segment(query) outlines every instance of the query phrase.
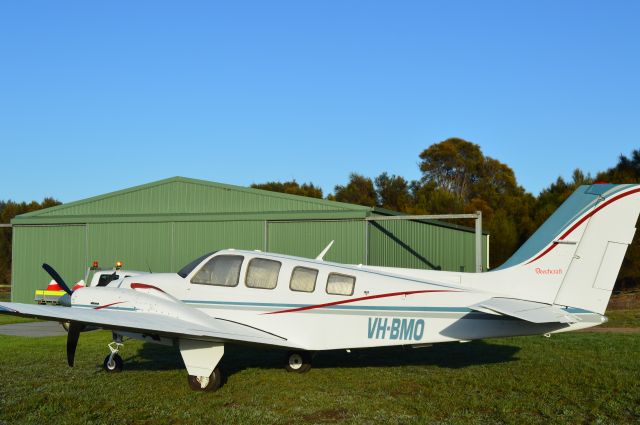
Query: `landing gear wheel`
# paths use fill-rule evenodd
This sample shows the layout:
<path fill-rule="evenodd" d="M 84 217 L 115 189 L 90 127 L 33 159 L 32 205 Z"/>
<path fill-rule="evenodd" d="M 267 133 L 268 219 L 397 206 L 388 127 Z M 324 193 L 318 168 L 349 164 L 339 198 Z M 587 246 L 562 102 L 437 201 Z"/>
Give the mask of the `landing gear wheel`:
<path fill-rule="evenodd" d="M 200 391 L 215 392 L 221 387 L 222 383 L 222 374 L 219 368 L 217 366 L 212 373 L 207 379 L 202 379 L 205 377 L 199 377 L 192 375 L 188 375 L 188 382 L 191 389 L 195 391 Z"/>
<path fill-rule="evenodd" d="M 111 355 L 106 356 L 103 363 L 103 367 L 105 371 L 112 373 L 121 372 L 123 367 L 123 360 L 120 355 L 114 354 L 110 360 Z"/>
<path fill-rule="evenodd" d="M 287 360 L 285 366 L 286 370 L 289 372 L 303 373 L 308 372 L 311 368 L 311 353 L 304 351 L 294 351 L 288 353 Z"/>

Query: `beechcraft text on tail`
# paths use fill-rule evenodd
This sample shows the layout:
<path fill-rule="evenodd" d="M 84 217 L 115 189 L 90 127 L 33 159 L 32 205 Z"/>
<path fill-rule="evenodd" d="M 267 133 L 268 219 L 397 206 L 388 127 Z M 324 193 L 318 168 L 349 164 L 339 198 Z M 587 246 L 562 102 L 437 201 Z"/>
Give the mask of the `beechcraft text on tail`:
<path fill-rule="evenodd" d="M 135 338 L 155 343 L 178 345 L 186 367 L 190 386 L 195 390 L 217 390 L 222 383 L 219 363 L 223 356 L 225 344 L 254 344 L 288 351 L 285 366 L 288 371 L 305 372 L 311 367 L 312 353 L 330 350 L 405 345 L 418 345 L 496 337 L 542 334 L 571 331 L 595 326 L 605 321 L 604 313 L 627 247 L 631 243 L 640 210 L 640 185 L 596 184 L 579 188 L 503 266 L 487 273 L 464 273 L 340 264 L 322 261 L 326 250 L 314 259 L 259 252 L 228 249 L 203 255 L 176 273 L 146 273 L 114 280 L 102 287 L 82 287 L 72 292 L 51 266 L 43 266 L 66 293 L 59 301 L 60 306 L 0 303 L 0 313 L 70 322 L 67 345 L 68 364 L 73 366 L 75 350 L 81 330 L 88 326 L 112 330 L 114 339 L 104 363 L 106 371 L 120 371 L 123 366 L 119 351 L 125 338 Z"/>

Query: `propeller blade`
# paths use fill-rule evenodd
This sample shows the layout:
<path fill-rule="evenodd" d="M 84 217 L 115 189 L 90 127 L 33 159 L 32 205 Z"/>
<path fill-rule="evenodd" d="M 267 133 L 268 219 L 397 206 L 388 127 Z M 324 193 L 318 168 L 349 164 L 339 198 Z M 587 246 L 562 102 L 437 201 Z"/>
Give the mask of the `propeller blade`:
<path fill-rule="evenodd" d="M 72 321 L 69 325 L 68 335 L 67 340 L 67 355 L 68 365 L 73 368 L 74 365 L 74 361 L 76 349 L 78 341 L 83 325 L 77 322 Z"/>
<path fill-rule="evenodd" d="M 67 294 L 71 294 L 72 292 L 71 290 L 66 284 L 59 274 L 49 265 L 45 263 L 41 267 L 51 276 L 54 281 L 60 285 Z"/>

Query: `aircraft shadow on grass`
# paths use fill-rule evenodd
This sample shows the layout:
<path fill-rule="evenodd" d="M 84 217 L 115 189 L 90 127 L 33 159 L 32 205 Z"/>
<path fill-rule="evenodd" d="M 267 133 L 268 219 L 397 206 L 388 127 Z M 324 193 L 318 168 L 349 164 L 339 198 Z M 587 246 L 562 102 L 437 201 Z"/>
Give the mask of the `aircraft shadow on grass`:
<path fill-rule="evenodd" d="M 516 356 L 521 347 L 499 344 L 494 344 L 479 340 L 466 343 L 443 343 L 421 348 L 403 347 L 390 347 L 353 350 L 349 353 L 343 350 L 319 352 L 313 359 L 313 368 L 354 368 L 414 366 L 418 365 L 457 369 L 475 365 L 507 363 L 519 360 Z M 231 375 L 250 368 L 276 369 L 284 369 L 286 352 L 245 346 L 229 346 L 225 347 L 225 354 L 222 364 L 226 375 Z M 171 370 L 184 368 L 178 348 L 146 343 L 137 352 L 125 357 L 125 370 Z"/>

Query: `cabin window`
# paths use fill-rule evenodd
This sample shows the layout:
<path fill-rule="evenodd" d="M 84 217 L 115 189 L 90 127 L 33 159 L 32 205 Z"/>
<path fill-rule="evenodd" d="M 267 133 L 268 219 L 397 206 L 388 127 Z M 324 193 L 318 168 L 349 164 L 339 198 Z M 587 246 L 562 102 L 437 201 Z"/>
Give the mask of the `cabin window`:
<path fill-rule="evenodd" d="M 208 257 L 214 254 L 217 251 L 214 251 L 201 256 L 196 259 L 192 261 L 181 269 L 178 273 L 182 278 L 185 278 L 198 266 Z"/>
<path fill-rule="evenodd" d="M 192 279 L 190 283 L 233 287 L 238 285 L 239 280 L 240 270 L 244 257 L 235 255 L 221 255 L 213 258 L 206 263 L 197 273 Z"/>
<path fill-rule="evenodd" d="M 292 273 L 290 283 L 290 289 L 294 291 L 309 292 L 313 292 L 315 289 L 316 279 L 318 274 L 318 270 L 308 268 L 304 267 L 295 267 Z"/>
<path fill-rule="evenodd" d="M 328 294 L 339 295 L 352 295 L 354 291 L 355 281 L 355 277 L 336 273 L 331 273 L 328 277 L 326 291 Z"/>
<path fill-rule="evenodd" d="M 265 289 L 274 289 L 277 284 L 278 275 L 280 270 L 281 264 L 280 262 L 261 258 L 254 258 L 249 262 L 245 282 L 247 287 Z"/>

